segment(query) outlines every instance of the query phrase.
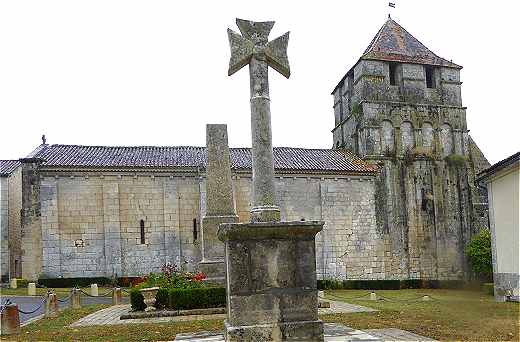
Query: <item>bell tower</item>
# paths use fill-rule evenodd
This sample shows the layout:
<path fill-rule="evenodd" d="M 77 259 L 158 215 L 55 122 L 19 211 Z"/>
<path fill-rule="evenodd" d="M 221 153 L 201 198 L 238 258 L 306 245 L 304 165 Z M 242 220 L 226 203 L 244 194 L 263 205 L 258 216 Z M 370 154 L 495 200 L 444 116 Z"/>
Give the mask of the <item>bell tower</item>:
<path fill-rule="evenodd" d="M 460 72 L 461 66 L 436 55 L 395 21 L 389 17 L 356 63 L 333 89 L 335 126 L 332 131 L 334 148 L 348 149 L 368 161 L 379 164 L 381 171 L 377 184 L 376 202 L 378 230 L 385 242 L 387 259 L 386 276 L 402 279 L 463 279 L 468 273 L 464 250 L 472 235 L 487 224 L 487 208 L 482 206 L 481 194 L 474 184 L 474 179 L 480 165 L 489 164 L 468 134 L 466 119 L 466 107 L 462 106 Z"/>

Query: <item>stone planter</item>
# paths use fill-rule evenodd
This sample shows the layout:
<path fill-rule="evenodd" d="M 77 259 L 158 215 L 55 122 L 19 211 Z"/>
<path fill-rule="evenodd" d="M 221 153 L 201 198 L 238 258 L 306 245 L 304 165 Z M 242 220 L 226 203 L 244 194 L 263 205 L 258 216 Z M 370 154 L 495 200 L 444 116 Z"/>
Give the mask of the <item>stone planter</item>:
<path fill-rule="evenodd" d="M 156 295 L 159 289 L 159 287 L 153 287 L 151 288 L 146 288 L 139 290 L 141 294 L 142 294 L 144 298 L 144 302 L 146 305 L 145 311 L 147 312 L 156 310 L 155 306 L 154 305 L 156 301 Z"/>

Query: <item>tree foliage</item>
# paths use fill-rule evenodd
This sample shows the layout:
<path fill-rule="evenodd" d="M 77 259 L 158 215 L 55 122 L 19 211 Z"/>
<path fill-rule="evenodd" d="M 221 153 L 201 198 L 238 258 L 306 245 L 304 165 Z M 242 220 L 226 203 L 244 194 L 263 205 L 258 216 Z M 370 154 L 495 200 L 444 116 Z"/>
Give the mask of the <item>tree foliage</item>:
<path fill-rule="evenodd" d="M 492 260 L 491 239 L 491 235 L 489 229 L 481 229 L 479 233 L 472 238 L 470 242 L 466 248 L 466 254 L 468 257 L 472 268 L 474 272 L 480 276 L 487 278 L 491 278 L 492 272 Z"/>

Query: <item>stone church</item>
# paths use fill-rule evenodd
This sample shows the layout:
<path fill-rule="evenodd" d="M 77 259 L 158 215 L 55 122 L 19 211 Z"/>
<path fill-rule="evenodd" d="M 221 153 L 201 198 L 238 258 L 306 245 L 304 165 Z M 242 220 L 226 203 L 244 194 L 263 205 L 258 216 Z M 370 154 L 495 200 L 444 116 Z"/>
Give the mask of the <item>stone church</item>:
<path fill-rule="evenodd" d="M 335 124 L 332 149 L 274 148 L 277 199 L 283 220 L 324 220 L 326 226 L 316 237 L 317 271 L 320 279 L 463 279 L 470 276 L 463 250 L 473 234 L 488 224 L 485 193 L 474 185 L 475 175 L 489 165 L 469 135 L 466 122 L 466 107 L 462 106 L 460 72 L 462 67 L 433 53 L 397 23 L 389 18 L 352 68 L 341 79 L 333 91 Z M 206 151 L 204 147 L 163 147 L 139 146 L 131 147 L 50 145 L 45 142 L 19 161 L 0 161 L 0 192 L 2 275 L 29 279 L 54 278 L 139 276 L 157 270 L 166 262 L 174 262 L 189 270 L 195 270 L 201 259 L 201 220 L 205 213 Z M 251 152 L 249 148 L 230 148 L 230 154 L 236 212 L 242 222 L 249 220 L 251 196 Z"/>

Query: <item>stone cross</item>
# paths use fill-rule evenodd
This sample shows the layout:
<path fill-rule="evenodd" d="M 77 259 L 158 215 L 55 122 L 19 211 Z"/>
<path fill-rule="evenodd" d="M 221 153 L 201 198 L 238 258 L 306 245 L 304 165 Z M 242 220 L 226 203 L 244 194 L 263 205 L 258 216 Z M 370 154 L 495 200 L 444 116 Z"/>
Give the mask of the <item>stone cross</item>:
<path fill-rule="evenodd" d="M 270 66 L 287 78 L 291 75 L 287 55 L 287 47 L 289 36 L 289 32 L 269 42 L 268 37 L 275 21 L 258 22 L 236 19 L 236 23 L 242 35 L 241 35 L 228 28 L 228 35 L 231 51 L 228 75 L 230 76 L 249 63 L 250 76 L 252 148 L 253 196 L 253 202 L 251 212 L 251 222 L 271 222 L 280 220 L 280 209 L 275 203 L 274 168 L 272 142 L 271 121 L 268 76 L 268 66 Z"/>

